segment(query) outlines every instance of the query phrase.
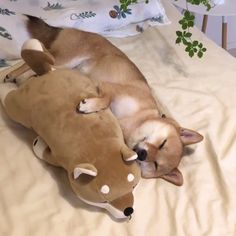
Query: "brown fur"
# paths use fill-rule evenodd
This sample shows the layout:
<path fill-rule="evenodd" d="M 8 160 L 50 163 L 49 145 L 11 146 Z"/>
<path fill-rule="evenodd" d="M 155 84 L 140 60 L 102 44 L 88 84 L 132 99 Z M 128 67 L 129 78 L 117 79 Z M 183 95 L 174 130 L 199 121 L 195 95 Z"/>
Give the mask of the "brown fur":
<path fill-rule="evenodd" d="M 110 105 L 111 109 L 118 119 L 124 134 L 125 140 L 129 147 L 134 149 L 138 152 L 143 149 L 147 151 L 147 158 L 145 162 L 141 162 L 142 172 L 143 178 L 160 177 L 177 185 L 181 185 L 183 181 L 182 175 L 177 169 L 183 153 L 183 145 L 200 142 L 203 137 L 195 131 L 183 129 L 173 120 L 169 118 L 162 118 L 154 98 L 148 85 L 143 75 L 135 65 L 126 55 L 104 38 L 99 35 L 74 29 L 59 29 L 46 25 L 45 30 L 41 27 L 39 31 L 35 29 L 30 31 L 32 37 L 45 41 L 42 36 L 49 32 L 48 27 L 52 31 L 59 32 L 55 40 L 51 42 L 48 49 L 55 58 L 57 67 L 62 67 L 77 68 L 83 73 L 87 75 L 93 80 L 99 83 L 100 87 L 103 92 L 101 99 L 85 99 L 80 108 L 83 112 L 88 113 L 93 112 L 106 107 Z M 127 103 L 119 104 L 120 100 L 128 98 Z M 160 136 L 153 134 L 154 129 L 156 133 L 160 133 Z M 162 143 L 167 140 L 161 149 Z M 137 104 L 137 110 L 133 109 Z M 149 127 L 152 123 L 153 129 Z"/>
<path fill-rule="evenodd" d="M 78 197 L 90 204 L 105 208 L 115 217 L 120 218 L 125 218 L 129 216 L 133 213 L 133 204 L 134 200 L 132 191 L 139 181 L 140 177 L 140 169 L 134 160 L 137 156 L 135 152 L 130 149 L 125 145 L 121 129 L 116 119 L 108 109 L 104 110 L 88 115 L 79 113 L 77 109 L 78 104 L 86 98 L 99 96 L 97 88 L 92 81 L 85 76 L 76 71 L 65 69 L 59 69 L 45 74 L 28 80 L 17 89 L 16 84 L 13 92 L 11 88 L 15 84 L 7 83 L 0 86 L 0 96 L 6 111 L 10 118 L 26 127 L 34 129 L 47 145 L 48 147 L 44 149 L 42 156 L 36 155 L 41 159 L 53 165 L 62 167 L 67 171 L 71 186 Z M 38 68 L 37 63 L 42 59 L 44 63 L 47 55 L 38 57 L 41 52 L 35 53 L 34 51 L 31 58 L 27 57 L 33 69 L 37 72 Z M 80 172 L 75 178 L 75 173 L 76 169 L 96 172 L 96 176 L 86 172 Z M 106 193 L 101 191 L 103 185 L 110 187 L 110 192 Z M 34 143 L 34 148 L 40 142 L 38 138 Z M 48 72 L 49 64 L 43 67 Z M 130 174 L 134 178 L 130 180 L 127 178 Z M 35 56 L 36 58 L 35 62 L 31 63 Z M 49 57 L 47 61 L 51 61 Z M 8 91 L 7 95 L 4 91 Z"/>
<path fill-rule="evenodd" d="M 50 48 L 50 47 L 52 43 L 57 37 L 61 30 L 61 29 L 56 27 L 52 27 L 48 26 L 45 22 L 36 17 L 28 15 L 26 15 L 29 19 L 29 21 L 27 23 L 27 29 L 29 33 L 30 31 L 32 35 L 37 34 L 37 39 L 41 41 L 45 46 L 46 48 Z"/>

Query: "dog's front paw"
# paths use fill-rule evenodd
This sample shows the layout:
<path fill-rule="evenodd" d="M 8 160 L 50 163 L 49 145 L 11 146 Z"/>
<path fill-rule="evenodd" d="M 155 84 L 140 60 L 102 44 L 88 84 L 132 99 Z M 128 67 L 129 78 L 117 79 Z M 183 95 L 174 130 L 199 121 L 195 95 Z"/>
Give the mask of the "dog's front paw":
<path fill-rule="evenodd" d="M 95 112 L 97 111 L 96 106 L 96 99 L 94 98 L 89 98 L 87 99 L 83 99 L 80 103 L 77 108 L 77 111 L 81 113 L 86 113 L 86 114 Z"/>
<path fill-rule="evenodd" d="M 5 83 L 11 82 L 12 83 L 16 83 L 16 78 L 15 77 L 10 74 L 12 73 L 10 73 L 6 75 L 3 81 Z"/>

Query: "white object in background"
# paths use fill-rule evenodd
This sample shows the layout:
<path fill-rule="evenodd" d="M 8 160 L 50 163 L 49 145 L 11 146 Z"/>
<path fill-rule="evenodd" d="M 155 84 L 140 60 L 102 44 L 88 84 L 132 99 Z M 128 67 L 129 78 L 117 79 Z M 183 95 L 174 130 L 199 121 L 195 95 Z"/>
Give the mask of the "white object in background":
<path fill-rule="evenodd" d="M 143 0 L 129 6 L 126 10 L 122 9 L 119 0 L 82 0 L 78 1 L 66 0 L 24 0 L 18 1 L 0 0 L 0 59 L 14 59 L 20 57 L 20 50 L 24 41 L 30 38 L 25 28 L 27 19 L 22 14 L 30 15 L 42 18 L 47 23 L 53 26 L 60 27 L 71 27 L 91 32 L 95 32 L 108 37 L 123 37 L 132 36 L 140 33 L 150 26 L 165 25 L 170 23 L 160 0 L 149 0 L 147 5 L 144 0 Z"/>
<path fill-rule="evenodd" d="M 215 5 L 221 5 L 225 3 L 225 0 L 211 0 L 211 2 Z"/>

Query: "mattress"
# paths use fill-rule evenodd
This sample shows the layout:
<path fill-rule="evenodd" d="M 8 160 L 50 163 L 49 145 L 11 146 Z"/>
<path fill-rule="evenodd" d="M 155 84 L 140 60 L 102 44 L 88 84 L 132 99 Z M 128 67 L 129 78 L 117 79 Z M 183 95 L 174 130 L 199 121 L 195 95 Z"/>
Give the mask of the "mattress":
<path fill-rule="evenodd" d="M 46 235 L 69 236 L 99 236 L 127 236 L 152 236 L 156 235 L 167 236 L 197 236 L 201 235 L 220 236 L 224 235 L 231 236 L 236 235 L 236 131 L 236 92 L 236 59 L 208 39 L 197 29 L 192 30 L 195 38 L 202 41 L 207 48 L 207 53 L 202 59 L 190 58 L 181 46 L 175 45 L 175 32 L 178 28 L 179 12 L 167 1 L 163 1 L 168 16 L 173 24 L 156 28 L 150 28 L 140 35 L 123 39 L 110 39 L 113 43 L 126 53 L 136 64 L 144 74 L 156 98 L 162 106 L 163 111 L 170 114 L 184 127 L 194 129 L 204 135 L 204 141 L 190 147 L 181 161 L 180 168 L 184 177 L 184 183 L 183 187 L 177 187 L 160 179 L 142 179 L 135 191 L 135 212 L 132 218 L 126 221 L 117 221 L 111 218 L 104 210 L 89 206 L 76 198 L 69 185 L 66 174 L 62 169 L 50 166 L 34 157 L 31 146 L 35 134 L 10 120 L 0 106 L 0 235 L 15 236 L 41 236 Z M 1 80 L 7 72 L 3 70 L 0 74 Z"/>

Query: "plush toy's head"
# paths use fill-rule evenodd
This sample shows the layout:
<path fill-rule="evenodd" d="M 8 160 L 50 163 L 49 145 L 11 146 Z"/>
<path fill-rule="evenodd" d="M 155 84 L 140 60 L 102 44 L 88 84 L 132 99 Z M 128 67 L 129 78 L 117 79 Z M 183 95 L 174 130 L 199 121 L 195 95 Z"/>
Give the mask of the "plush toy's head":
<path fill-rule="evenodd" d="M 120 150 L 120 146 L 117 145 L 107 149 L 107 153 L 102 155 L 97 156 L 98 160 L 93 163 L 95 164 L 87 163 L 82 163 L 75 166 L 74 171 L 69 176 L 71 185 L 74 191 L 81 199 L 89 204 L 105 208 L 116 218 L 125 218 L 129 216 L 133 213 L 133 208 L 134 198 L 132 193 L 134 188 L 138 184 L 140 177 L 139 168 L 137 171 L 137 164 L 133 161 L 127 162 L 123 159 L 121 151 L 127 151 L 127 155 L 130 157 L 129 150 Z M 104 160 L 100 160 L 99 156 L 104 158 Z"/>
<path fill-rule="evenodd" d="M 137 154 L 131 150 L 125 145 L 122 132 L 117 121 L 109 109 L 102 110 L 96 113 L 88 114 L 84 114 L 76 112 L 76 106 L 84 99 L 88 97 L 95 97 L 99 96 L 99 90 L 90 79 L 82 75 L 77 70 L 57 69 L 51 69 L 54 62 L 53 56 L 49 52 L 45 52 L 43 45 L 38 41 L 34 39 L 23 44 L 22 57 L 31 68 L 38 75 L 37 78 L 29 80 L 20 88 L 22 92 L 18 91 L 18 96 L 21 96 L 21 101 L 26 101 L 31 113 L 29 115 L 31 119 L 29 126 L 33 128 L 47 144 L 49 148 L 44 150 L 42 159 L 59 166 L 61 166 L 67 170 L 70 182 L 73 189 L 77 196 L 87 203 L 93 205 L 105 208 L 116 218 L 125 218 L 130 216 L 133 212 L 133 196 L 132 192 L 134 188 L 140 180 L 140 169 L 138 165 L 135 161 Z M 27 87 L 27 93 L 23 86 Z M 39 142 L 34 145 L 39 145 Z"/>

